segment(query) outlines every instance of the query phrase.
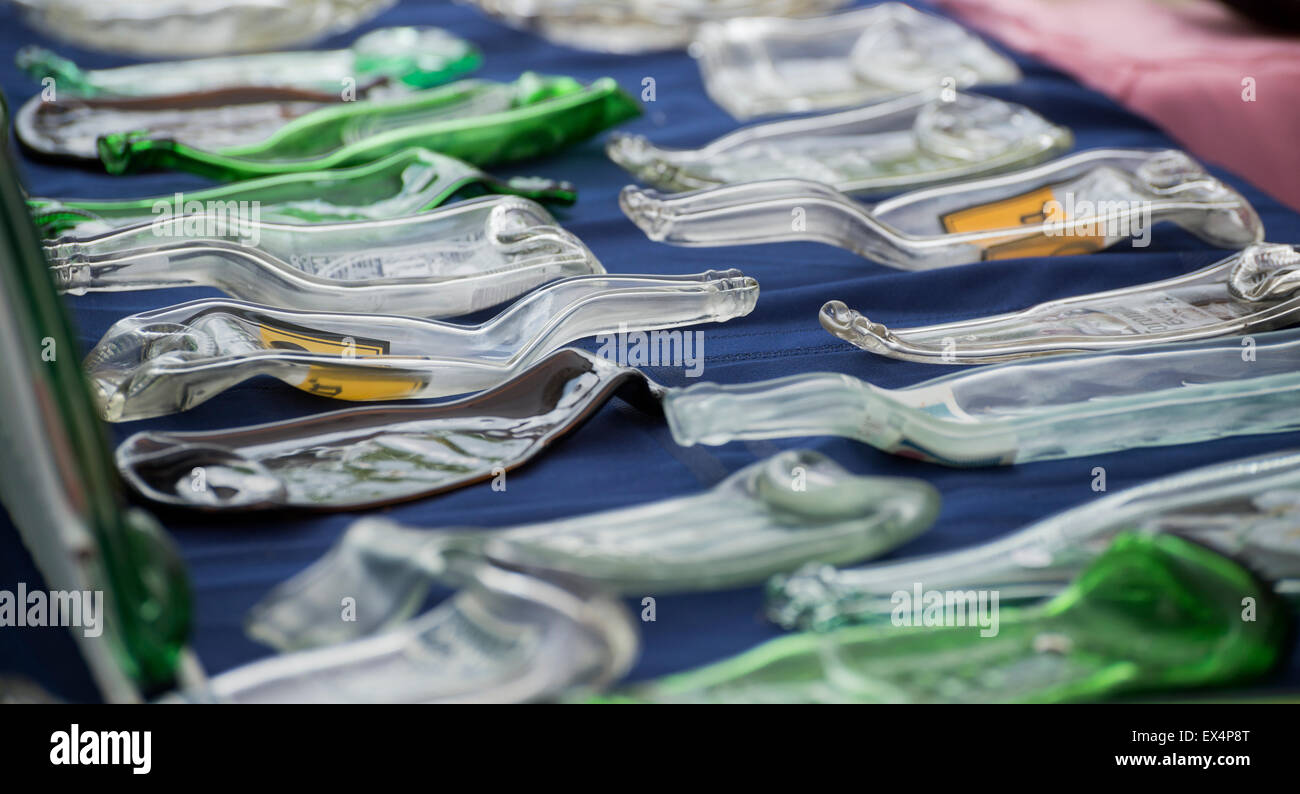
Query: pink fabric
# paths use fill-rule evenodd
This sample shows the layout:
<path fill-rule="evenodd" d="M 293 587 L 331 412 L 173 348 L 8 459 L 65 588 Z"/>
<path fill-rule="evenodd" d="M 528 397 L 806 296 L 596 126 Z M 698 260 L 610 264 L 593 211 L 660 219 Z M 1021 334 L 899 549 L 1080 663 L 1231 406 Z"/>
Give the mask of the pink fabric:
<path fill-rule="evenodd" d="M 932 0 L 968 25 L 1074 76 L 1082 83 L 1108 95 L 1157 124 L 1200 159 L 1225 166 L 1300 211 L 1300 38 L 1272 34 L 1242 19 L 1215 0 Z M 1255 102 L 1243 101 L 1244 78 L 1254 78 Z"/>

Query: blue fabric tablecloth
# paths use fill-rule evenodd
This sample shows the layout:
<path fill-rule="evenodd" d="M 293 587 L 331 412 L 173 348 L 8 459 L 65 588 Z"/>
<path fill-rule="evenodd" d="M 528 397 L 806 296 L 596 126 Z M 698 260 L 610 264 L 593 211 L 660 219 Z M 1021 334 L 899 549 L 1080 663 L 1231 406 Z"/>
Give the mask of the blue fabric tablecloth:
<path fill-rule="evenodd" d="M 815 316 L 826 299 L 840 299 L 891 326 L 927 324 L 1013 310 L 1041 301 L 1170 277 L 1207 265 L 1225 255 L 1174 228 L 1159 228 L 1149 249 L 1118 248 L 1088 256 L 987 262 L 921 274 L 892 270 L 828 246 L 801 244 L 689 249 L 651 243 L 619 212 L 615 196 L 630 178 L 604 156 L 601 136 L 552 157 L 495 169 L 498 174 L 532 174 L 571 180 L 580 188 L 579 203 L 556 216 L 590 246 L 611 273 L 687 273 L 734 266 L 760 280 L 762 296 L 750 317 L 704 327 L 705 381 L 741 382 L 813 371 L 841 371 L 887 387 L 905 386 L 947 372 L 943 367 L 899 362 L 863 353 L 823 332 Z M 676 446 L 663 425 L 615 399 L 578 433 L 509 478 L 507 491 L 495 492 L 486 484 L 389 509 L 390 517 L 417 525 L 496 527 L 630 505 L 695 492 L 777 449 L 805 446 L 820 450 L 854 472 L 919 477 L 942 492 L 943 509 L 935 528 L 890 556 L 930 553 L 982 542 L 1098 496 L 1091 489 L 1093 467 L 1104 466 L 1110 493 L 1172 473 L 1232 458 L 1300 446 L 1298 434 L 1259 436 L 994 469 L 956 470 L 894 457 L 846 440 L 817 438 L 687 449 Z M 196 592 L 194 647 L 208 672 L 217 673 L 271 653 L 245 636 L 240 625 L 247 609 L 274 585 L 318 558 L 356 516 L 195 519 L 172 513 L 162 517 L 183 552 Z M 508 81 L 526 69 L 591 79 L 609 74 L 637 96 L 646 77 L 655 79 L 656 95 L 642 118 L 621 127 L 672 147 L 696 147 L 739 126 L 706 97 L 696 65 L 685 52 L 618 57 L 574 50 L 504 27 L 469 6 L 408 0 L 364 27 L 416 24 L 440 25 L 479 44 L 486 56 L 482 77 Z M 678 671 L 735 654 L 782 632 L 763 618 L 761 590 L 751 589 L 658 598 L 656 622 L 640 624 L 644 647 L 631 676 L 640 679 Z M 1059 73 L 1011 53 L 1026 73 L 1023 83 L 980 90 L 1027 106 L 1075 133 L 1076 148 L 1173 146 L 1168 135 Z M 115 441 L 145 428 L 185 430 L 216 429 L 337 409 L 345 405 L 307 394 L 271 379 L 256 379 L 181 415 L 111 427 Z M 94 697 L 70 642 L 63 631 L 0 629 L 0 669 L 24 672 L 69 698 Z M 37 162 L 24 156 L 24 183 L 32 195 L 94 197 L 159 195 L 207 184 L 190 175 L 162 173 L 123 177 Z M 69 297 L 85 350 L 115 321 L 128 314 L 216 294 L 204 288 Z M 27 30 L 6 5 L 0 11 L 0 83 L 13 111 L 39 88 L 13 67 L 13 54 L 22 44 L 39 42 L 87 66 L 115 66 L 128 60 L 66 47 Z M 1300 242 L 1300 217 L 1242 180 L 1213 169 L 1256 205 L 1273 242 Z M 0 530 L 0 589 L 39 581 L 11 528 Z M 666 385 L 688 385 L 681 369 L 654 368 L 650 375 Z M 1267 686 L 1300 684 L 1294 659 Z M 321 45 L 342 47 L 357 34 L 349 32 Z"/>

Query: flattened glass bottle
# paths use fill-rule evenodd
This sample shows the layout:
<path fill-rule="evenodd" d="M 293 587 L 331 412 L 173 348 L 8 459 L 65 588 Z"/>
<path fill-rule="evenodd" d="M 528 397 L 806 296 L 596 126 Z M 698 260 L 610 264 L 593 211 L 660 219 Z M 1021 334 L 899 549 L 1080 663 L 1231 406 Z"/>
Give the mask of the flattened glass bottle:
<path fill-rule="evenodd" d="M 488 531 L 469 529 L 421 530 L 374 517 L 353 524 L 341 542 L 319 562 L 273 591 L 249 613 L 249 632 L 267 643 L 284 648 L 331 644 L 375 631 L 408 618 L 435 582 L 446 581 L 465 560 L 484 558 L 549 576 L 576 577 L 622 593 L 663 593 L 743 587 L 812 559 L 852 559 L 879 555 L 901 545 L 929 527 L 938 511 L 938 493 L 923 481 L 902 478 L 854 477 L 824 455 L 797 449 L 745 467 L 704 493 L 621 509 Z M 329 619 L 341 594 L 357 596 L 369 606 L 365 618 L 345 623 Z"/>
<path fill-rule="evenodd" d="M 855 439 L 895 454 L 956 466 L 998 465 L 1083 456 L 1142 447 L 1174 445 L 1238 435 L 1287 432 L 1300 427 L 1300 330 L 1292 329 L 1247 337 L 1193 341 L 1090 354 L 1056 356 L 995 364 L 897 389 L 883 389 L 842 373 L 813 373 L 741 385 L 700 384 L 667 393 L 663 404 L 675 439 L 681 444 L 720 444 L 731 440 L 829 435 Z"/>
<path fill-rule="evenodd" d="M 638 115 L 641 107 L 610 78 L 600 78 L 587 86 L 567 77 L 545 77 L 528 72 L 512 83 L 465 80 L 391 100 L 347 102 L 320 108 L 285 123 L 282 114 L 251 130 L 241 121 L 240 142 L 211 141 L 211 126 L 187 127 L 182 134 L 160 134 L 149 129 L 103 130 L 98 139 L 98 156 L 110 173 L 124 173 L 152 168 L 187 170 L 225 180 L 281 173 L 322 170 L 370 162 L 406 148 L 423 147 L 481 166 L 542 156 Z"/>
<path fill-rule="evenodd" d="M 636 628 L 622 603 L 579 582 L 546 580 L 481 562 L 460 572 L 463 588 L 448 600 L 415 619 L 375 636 L 327 647 L 274 656 L 215 676 L 201 689 L 180 693 L 179 699 L 206 702 L 261 703 L 514 703 L 553 699 L 566 692 L 598 690 L 623 676 L 635 660 L 638 643 Z"/>
<path fill-rule="evenodd" d="M 925 91 L 852 110 L 750 126 L 725 135 L 696 150 L 659 148 L 641 135 L 611 134 L 605 150 L 610 158 L 639 179 L 663 190 L 684 191 L 761 180 L 796 178 L 821 182 L 843 192 L 864 195 L 894 192 L 956 181 L 1026 167 L 1069 147 L 1072 134 L 1022 106 L 974 94 L 957 94 L 949 100 L 940 94 Z"/>
<path fill-rule="evenodd" d="M 187 57 L 279 49 L 352 28 L 392 6 L 397 0 L 258 0 L 253 3 L 236 0 L 17 0 L 26 22 L 49 35 L 88 49 L 146 56 Z"/>
<path fill-rule="evenodd" d="M 1251 203 L 1181 151 L 1097 148 L 1022 171 L 917 190 L 869 205 L 827 185 L 801 178 L 749 181 L 675 194 L 626 186 L 618 199 L 625 214 L 653 240 L 688 246 L 722 246 L 805 240 L 835 245 L 882 264 L 906 270 L 931 270 L 985 260 L 1092 253 L 1130 238 L 1145 244 L 1157 224 L 1174 223 L 1214 246 L 1235 250 L 1263 239 L 1263 226 Z"/>
<path fill-rule="evenodd" d="M 197 301 L 128 317 L 114 324 L 87 357 L 86 366 L 107 420 L 120 421 L 157 416 L 188 409 L 255 375 L 271 375 L 314 394 L 346 400 L 376 400 L 450 396 L 490 388 L 505 382 L 565 343 L 617 327 L 639 330 L 667 329 L 705 322 L 721 322 L 750 313 L 758 297 L 758 283 L 734 270 L 683 276 L 588 275 L 561 280 L 532 292 L 489 321 L 476 325 L 458 325 L 400 316 L 365 314 L 311 314 L 222 300 Z"/>
<path fill-rule="evenodd" d="M 736 17 L 813 15 L 830 11 L 844 5 L 848 0 L 468 0 L 484 11 L 507 24 L 535 32 L 555 42 L 580 49 L 617 53 L 639 53 L 687 47 L 698 25 L 708 20 Z"/>
<path fill-rule="evenodd" d="M 191 433 L 148 431 L 130 436 L 117 450 L 116 461 L 125 480 L 144 496 L 163 503 L 207 510 L 250 510 L 288 507 L 317 510 L 357 509 L 431 495 L 492 478 L 524 464 L 579 426 L 615 395 L 653 413 L 661 390 L 636 370 L 574 348 L 564 348 L 496 387 L 459 400 L 433 404 L 371 405 L 250 427 Z M 195 468 L 201 468 L 212 488 L 194 490 L 190 479 Z"/>
<path fill-rule="evenodd" d="M 351 86 L 359 99 L 373 86 L 425 88 L 448 82 L 476 70 L 483 58 L 474 45 L 446 31 L 428 26 L 375 29 L 357 38 L 348 48 L 335 50 L 312 50 L 253 54 L 140 64 L 106 69 L 84 69 L 46 49 L 35 46 L 23 47 L 16 56 L 17 65 L 37 82 L 52 78 L 58 91 L 86 97 L 128 97 L 161 96 L 254 86 L 291 88 L 334 95 Z"/>
<path fill-rule="evenodd" d="M 1300 299 L 1294 295 L 1300 284 L 1287 279 L 1300 269 L 1300 253 L 1291 245 L 1255 244 L 1210 266 L 1182 276 L 1121 289 L 1052 301 L 1018 312 L 930 326 L 892 329 L 873 321 L 840 301 L 829 301 L 820 312 L 820 322 L 828 332 L 864 350 L 897 359 L 940 364 L 980 364 L 1076 352 L 1122 349 L 1160 343 L 1256 333 L 1293 325 L 1300 319 Z M 1243 283 L 1271 283 L 1271 287 L 1253 290 L 1254 298 L 1241 294 Z"/>
<path fill-rule="evenodd" d="M 163 196 L 135 199 L 92 199 L 32 198 L 27 202 L 44 237 L 85 239 L 113 229 L 159 220 L 161 216 L 199 215 L 234 204 L 257 208 L 260 220 L 288 224 L 313 224 L 390 219 L 425 212 L 452 201 L 471 198 L 490 193 L 519 196 L 565 206 L 577 200 L 573 184 L 536 177 L 496 178 L 456 159 L 416 147 L 360 166 L 316 172 L 293 173 L 239 181 L 228 185 Z"/>
<path fill-rule="evenodd" d="M 1134 528 L 1147 533 L 1171 533 L 1194 540 L 1227 555 L 1264 576 L 1280 596 L 1300 600 L 1300 454 L 1294 450 L 1217 464 L 1169 476 L 1087 502 L 988 543 L 956 551 L 848 569 L 813 564 L 793 574 L 775 577 L 769 585 L 769 616 L 783 626 L 825 630 L 842 624 L 886 620 L 893 608 L 891 594 L 920 582 L 927 591 L 998 590 L 1002 603 L 1035 601 L 1057 596 L 1076 575 L 1104 551 L 1117 533 Z"/>
<path fill-rule="evenodd" d="M 856 106 L 891 95 L 935 88 L 947 83 L 953 88 L 965 88 L 978 83 L 1009 83 L 1021 78 L 1016 66 L 959 24 L 894 1 L 844 13 L 801 19 L 739 17 L 702 24 L 691 51 L 697 58 L 708 95 L 739 121 L 763 115 L 796 113 Z"/>
<path fill-rule="evenodd" d="M 925 595 L 906 590 L 899 592 L 892 623 L 783 637 L 715 665 L 629 688 L 605 699 L 617 702 L 981 703 L 994 702 L 1048 703 L 1099 700 L 1129 692 L 1249 683 L 1270 670 L 1281 659 L 1290 618 L 1288 610 L 1267 585 L 1233 560 L 1177 536 L 1122 534 L 1056 598 L 1041 607 L 1001 609 L 995 591 L 969 601 L 964 625 L 945 625 L 943 609 L 933 621 L 914 600 Z M 1256 620 L 1242 620 L 1242 598 L 1256 599 Z"/>
<path fill-rule="evenodd" d="M 46 255 L 60 289 L 73 294 L 208 285 L 233 296 L 287 308 L 331 312 L 373 311 L 422 317 L 456 317 L 501 303 L 541 284 L 569 276 L 604 272 L 604 268 L 580 240 L 565 230 L 537 203 L 519 197 L 493 196 L 462 202 L 422 214 L 382 220 L 303 225 L 266 222 L 257 217 L 261 207 L 228 205 L 225 212 L 175 216 L 161 213 L 152 221 L 79 240 L 59 240 L 46 246 Z"/>

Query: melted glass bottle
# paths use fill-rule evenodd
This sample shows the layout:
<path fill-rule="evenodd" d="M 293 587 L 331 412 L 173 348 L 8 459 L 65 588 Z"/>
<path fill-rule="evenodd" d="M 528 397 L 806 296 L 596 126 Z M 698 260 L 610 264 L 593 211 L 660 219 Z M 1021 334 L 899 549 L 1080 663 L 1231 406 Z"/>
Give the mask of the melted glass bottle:
<path fill-rule="evenodd" d="M 604 268 L 580 240 L 562 228 L 542 206 L 524 198 L 495 196 L 462 202 L 430 212 L 384 220 L 299 225 L 261 221 L 259 206 L 228 203 L 222 213 L 182 214 L 159 213 L 154 220 L 78 240 L 58 240 L 45 246 L 46 255 L 60 289 L 72 294 L 208 285 L 235 297 L 287 308 L 330 312 L 371 311 L 426 317 L 456 317 L 501 303 L 539 285 L 567 276 L 604 273 Z"/>
<path fill-rule="evenodd" d="M 373 86 L 425 88 L 451 81 L 477 69 L 483 57 L 471 43 L 439 28 L 381 28 L 361 35 L 347 49 L 294 51 L 150 63 L 104 69 L 82 69 L 72 62 L 36 45 L 22 48 L 16 56 L 17 65 L 37 82 L 52 78 L 58 91 L 82 96 L 136 97 L 187 94 L 220 89 L 258 86 L 302 89 L 327 94 L 340 93 L 350 85 L 360 98 Z"/>
<path fill-rule="evenodd" d="M 1090 354 L 1045 357 L 991 365 L 897 389 L 883 389 L 842 373 L 812 373 L 742 385 L 704 383 L 667 393 L 664 408 L 675 439 L 682 444 L 720 444 L 731 440 L 829 435 L 855 439 L 895 454 L 956 466 L 997 465 L 1098 454 L 1141 447 L 1174 445 L 1237 435 L 1286 432 L 1300 427 L 1300 331 L 1293 329 L 1248 337 L 1193 341 Z"/>
<path fill-rule="evenodd" d="M 464 586 L 454 596 L 419 617 L 383 633 L 351 642 L 271 657 L 215 676 L 203 688 L 182 692 L 172 700 L 235 703 L 514 703 L 553 699 L 566 692 L 598 690 L 622 677 L 635 661 L 638 645 L 637 632 L 623 604 L 579 582 L 545 580 L 522 572 L 482 563 L 464 566 L 457 577 Z"/>
<path fill-rule="evenodd" d="M 639 179 L 663 190 L 685 191 L 760 180 L 796 178 L 821 182 L 843 192 L 863 195 L 892 192 L 962 180 L 1028 166 L 1069 147 L 1073 137 L 1067 129 L 1052 124 L 1025 107 L 974 94 L 958 94 L 950 99 L 927 92 L 900 97 L 848 111 L 754 125 L 731 133 L 694 150 L 659 148 L 640 135 L 611 134 L 605 150 L 610 158 Z"/>
<path fill-rule="evenodd" d="M 891 95 L 940 87 L 965 88 L 978 83 L 1008 83 L 1021 79 L 1017 66 L 963 27 L 943 17 L 923 13 L 901 3 L 887 2 L 840 14 L 797 19 L 741 17 L 712 22 L 701 26 L 691 51 L 698 58 L 707 94 L 739 121 L 768 114 L 787 114 L 856 106 Z"/>
<path fill-rule="evenodd" d="M 938 511 L 939 494 L 923 481 L 899 478 L 855 477 L 818 452 L 788 451 L 742 469 L 704 493 L 621 509 L 494 530 L 408 528 L 380 518 L 365 518 L 353 525 L 334 549 L 313 566 L 279 586 L 249 613 L 249 633 L 281 649 L 331 644 L 383 629 L 409 618 L 435 583 L 445 581 L 466 558 L 484 558 L 549 576 L 576 577 L 625 594 L 678 592 L 743 587 L 812 559 L 856 559 L 882 554 L 915 537 L 932 523 Z M 365 616 L 347 623 L 332 619 L 340 599 L 350 594 L 366 605 Z"/>
<path fill-rule="evenodd" d="M 147 56 L 186 57 L 279 49 L 350 29 L 392 6 L 397 0 L 112 0 L 15 0 L 27 23 L 49 35 L 88 49 Z"/>
<path fill-rule="evenodd" d="M 633 53 L 686 48 L 701 22 L 736 17 L 813 15 L 831 11 L 845 4 L 848 0 L 468 0 L 489 14 L 510 25 L 535 32 L 551 40 L 571 47 L 602 52 Z"/>
<path fill-rule="evenodd" d="M 441 397 L 499 386 L 568 342 L 614 329 L 653 330 L 728 320 L 751 312 L 759 295 L 757 282 L 734 270 L 683 276 L 590 275 L 564 279 L 531 292 L 492 319 L 477 325 L 459 325 L 400 316 L 298 312 L 224 300 L 203 300 L 135 315 L 116 322 L 84 362 L 107 420 L 118 422 L 184 411 L 255 375 L 270 375 L 317 395 L 358 401 Z"/>
<path fill-rule="evenodd" d="M 161 216 L 198 215 L 228 208 L 231 203 L 257 209 L 261 221 L 301 225 L 389 219 L 428 211 L 446 203 L 491 193 L 520 196 L 564 206 L 576 201 L 576 190 L 571 183 L 534 177 L 496 178 L 456 159 L 415 147 L 360 166 L 316 172 L 292 173 L 246 180 L 227 185 L 164 196 L 134 199 L 31 198 L 28 202 L 35 220 L 46 239 L 63 237 L 83 240 L 113 229 L 159 220 Z"/>
<path fill-rule="evenodd" d="M 813 564 L 793 574 L 774 578 L 769 586 L 769 615 L 779 624 L 822 631 L 842 624 L 886 620 L 892 609 L 891 594 L 919 583 L 926 589 L 947 591 L 998 590 L 1003 603 L 1036 601 L 1058 595 L 1079 572 L 1099 556 L 1119 532 L 1135 528 L 1146 533 L 1169 533 L 1189 538 L 1229 556 L 1266 578 L 1278 594 L 1293 600 L 1300 598 L 1300 454 L 1293 450 L 1221 463 L 1166 477 L 1082 504 L 988 543 L 956 551 L 849 569 Z"/>
<path fill-rule="evenodd" d="M 102 117 L 95 121 L 98 157 L 110 173 L 124 173 L 153 168 L 186 170 L 225 180 L 291 172 L 316 171 L 370 162 L 410 147 L 423 147 L 481 166 L 540 156 L 585 139 L 609 127 L 639 115 L 641 107 L 609 77 L 585 85 L 567 77 L 550 77 L 527 73 L 512 83 L 466 80 L 392 99 L 337 103 L 328 107 L 310 108 L 286 123 L 283 108 L 273 107 L 262 122 L 253 113 L 222 114 L 239 125 L 223 127 L 209 118 L 191 120 L 183 115 L 172 120 L 180 126 L 166 133 L 137 121 L 124 127 Z M 42 139 L 33 111 L 18 128 L 23 141 Z"/>
<path fill-rule="evenodd" d="M 1264 244 L 1251 246 L 1208 267 L 1174 278 L 1110 291 L 1052 301 L 1018 312 L 924 327 L 892 329 L 873 321 L 839 301 L 827 302 L 819 316 L 825 330 L 864 350 L 893 358 L 929 363 L 980 364 L 1066 353 L 1120 349 L 1168 342 L 1257 333 L 1295 324 L 1300 317 L 1300 299 L 1293 294 L 1300 284 L 1287 278 L 1300 267 L 1300 253 L 1291 245 Z M 1270 282 L 1270 287 L 1243 294 L 1242 284 L 1251 279 Z"/>
<path fill-rule="evenodd" d="M 812 241 L 835 245 L 882 264 L 906 270 L 925 270 L 996 259 L 1092 253 L 1132 238 L 1138 246 L 1149 242 L 1151 227 L 1166 222 L 1175 224 L 1215 246 L 1235 250 L 1263 240 L 1263 226 L 1251 203 L 1181 151 L 1097 148 L 1022 171 L 912 191 L 869 206 L 828 185 L 803 179 L 749 181 L 671 195 L 627 185 L 619 196 L 623 212 L 653 240 L 688 246 L 723 246 L 792 241 Z"/>
<path fill-rule="evenodd" d="M 249 427 L 190 433 L 147 431 L 130 436 L 117 450 L 116 461 L 125 481 L 144 496 L 163 503 L 207 510 L 297 509 L 338 510 L 371 507 L 434 494 L 486 480 L 525 464 L 581 425 L 615 395 L 650 412 L 657 411 L 661 388 L 647 380 L 639 371 L 572 347 L 554 353 L 499 386 L 459 400 L 429 404 L 370 405 Z M 208 487 L 193 488 L 195 470 L 200 470 Z"/>
<path fill-rule="evenodd" d="M 976 621 L 956 625 L 953 603 L 938 591 L 938 609 L 933 598 L 906 589 L 897 593 L 891 623 L 782 637 L 715 665 L 635 686 L 605 699 L 617 702 L 981 703 L 996 702 L 1049 703 L 1101 700 L 1125 693 L 1247 683 L 1269 671 L 1281 657 L 1290 619 L 1286 606 L 1242 565 L 1176 535 L 1122 534 L 1057 597 L 1040 607 L 1001 609 L 995 593 L 970 593 L 962 617 L 976 611 Z M 1253 620 L 1242 620 L 1242 601 L 1249 597 L 1258 606 Z"/>

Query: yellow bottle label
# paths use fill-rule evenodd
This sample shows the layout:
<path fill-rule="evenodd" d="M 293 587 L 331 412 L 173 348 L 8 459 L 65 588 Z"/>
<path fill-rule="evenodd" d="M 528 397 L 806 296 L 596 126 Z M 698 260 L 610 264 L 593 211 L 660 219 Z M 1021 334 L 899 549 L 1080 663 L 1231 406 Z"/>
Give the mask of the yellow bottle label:
<path fill-rule="evenodd" d="M 336 367 L 324 364 L 311 366 L 305 379 L 296 386 L 311 393 L 343 400 L 365 401 L 402 398 L 417 392 L 424 386 L 423 380 L 399 372 L 387 373 L 381 370 L 364 370 L 343 366 Z M 338 356 L 343 359 L 388 355 L 390 347 L 387 341 L 361 337 L 355 337 L 285 324 L 274 326 L 259 322 L 258 327 L 263 342 L 270 348 L 299 351 Z"/>
<path fill-rule="evenodd" d="M 380 372 L 361 372 L 345 368 L 320 365 L 309 368 L 307 379 L 297 387 L 311 393 L 343 400 L 360 401 L 399 399 L 414 395 L 424 386 L 424 381 L 404 374 L 390 377 Z"/>
<path fill-rule="evenodd" d="M 1047 186 L 1013 197 L 948 213 L 941 218 L 946 232 L 957 233 L 989 231 L 1041 224 L 1049 220 L 1046 208 L 1050 202 L 1057 201 L 1053 187 Z M 984 260 L 1037 256 L 1049 256 L 1092 253 L 1105 247 L 1105 237 L 1093 235 L 1071 235 L 1051 236 L 1040 233 L 1034 233 L 1027 236 L 1008 235 L 979 242 Z"/>

